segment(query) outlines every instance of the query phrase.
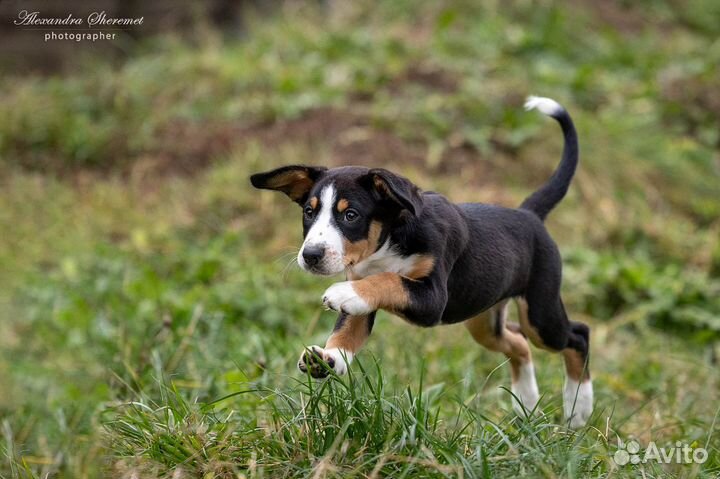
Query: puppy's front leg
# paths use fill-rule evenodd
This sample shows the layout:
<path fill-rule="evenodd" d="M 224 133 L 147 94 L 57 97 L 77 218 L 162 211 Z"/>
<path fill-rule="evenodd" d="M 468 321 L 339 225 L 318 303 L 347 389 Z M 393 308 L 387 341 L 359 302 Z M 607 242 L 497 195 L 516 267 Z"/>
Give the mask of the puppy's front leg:
<path fill-rule="evenodd" d="M 340 312 L 344 312 L 353 315 L 362 315 L 380 309 L 384 309 L 394 312 L 405 308 L 409 301 L 408 292 L 403 283 L 403 277 L 395 273 L 380 273 L 357 280 L 335 283 L 326 290 L 323 296 L 323 304 L 330 309 Z"/>
<path fill-rule="evenodd" d="M 396 273 L 386 272 L 368 276 L 358 280 L 337 283 L 328 288 L 323 297 L 323 302 L 327 308 L 353 315 L 361 315 L 381 309 L 400 315 L 414 323 L 423 326 L 431 326 L 437 324 L 441 319 L 447 300 L 447 290 L 444 282 L 440 280 L 440 276 L 436 274 L 420 278 L 403 276 Z"/>
<path fill-rule="evenodd" d="M 375 318 L 375 311 L 362 315 L 350 315 L 346 313 L 340 313 L 336 322 L 333 332 L 328 339 L 324 348 L 313 346 L 306 349 L 302 354 L 298 363 L 298 368 L 303 372 L 310 371 L 311 376 L 315 378 L 325 378 L 329 373 L 327 367 L 321 363 L 321 359 L 339 375 L 345 374 L 354 356 L 362 347 L 371 333 Z"/>

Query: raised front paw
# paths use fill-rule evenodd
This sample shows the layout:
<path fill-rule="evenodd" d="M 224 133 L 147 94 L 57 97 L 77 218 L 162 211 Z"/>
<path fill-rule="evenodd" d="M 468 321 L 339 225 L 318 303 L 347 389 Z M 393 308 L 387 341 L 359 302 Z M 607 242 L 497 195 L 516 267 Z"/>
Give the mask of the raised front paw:
<path fill-rule="evenodd" d="M 335 348 L 329 349 L 324 349 L 318 346 L 312 346 L 305 349 L 301 355 L 298 364 L 298 368 L 301 372 L 305 373 L 309 372 L 313 378 L 326 378 L 332 369 L 337 375 L 344 375 L 347 371 L 346 357 L 348 361 L 352 358 L 352 353 L 346 353 L 344 358 L 339 349 Z"/>
<path fill-rule="evenodd" d="M 356 293 L 350 281 L 345 281 L 330 286 L 325 292 L 323 296 L 323 303 L 327 308 L 352 315 L 364 315 L 375 311 L 367 302 Z"/>

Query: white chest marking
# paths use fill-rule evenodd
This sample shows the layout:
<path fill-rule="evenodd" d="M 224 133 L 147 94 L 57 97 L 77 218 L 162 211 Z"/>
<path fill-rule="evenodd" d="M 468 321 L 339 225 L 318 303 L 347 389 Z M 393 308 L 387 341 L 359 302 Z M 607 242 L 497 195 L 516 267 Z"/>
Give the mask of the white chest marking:
<path fill-rule="evenodd" d="M 405 257 L 401 256 L 395 249 L 390 246 L 389 241 L 386 241 L 380 249 L 352 268 L 353 275 L 358 278 L 363 278 L 370 275 L 386 272 L 396 273 L 402 275 L 406 275 L 413 271 L 416 265 L 419 255 L 412 255 Z"/>

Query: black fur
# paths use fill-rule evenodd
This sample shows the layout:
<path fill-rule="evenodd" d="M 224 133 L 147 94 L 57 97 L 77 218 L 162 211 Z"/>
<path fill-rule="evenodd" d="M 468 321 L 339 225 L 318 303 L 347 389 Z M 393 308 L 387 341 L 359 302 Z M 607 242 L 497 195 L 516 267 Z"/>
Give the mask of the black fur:
<path fill-rule="evenodd" d="M 576 169 L 579 157 L 579 149 L 576 131 L 573 123 L 566 109 L 562 109 L 556 113 L 552 115 L 560 124 L 563 132 L 565 142 L 561 161 L 557 169 L 548 181 L 521 204 L 520 208 L 526 209 L 535 212 L 543 221 L 556 204 L 560 202 L 567 192 L 570 183 Z"/>
<path fill-rule="evenodd" d="M 380 168 L 376 168 L 370 170 L 360 178 L 360 183 L 371 190 L 378 200 L 390 201 L 396 203 L 401 209 L 405 209 L 411 214 L 417 216 L 420 212 L 423 203 L 420 194 L 419 188 L 406 179 L 387 170 Z"/>

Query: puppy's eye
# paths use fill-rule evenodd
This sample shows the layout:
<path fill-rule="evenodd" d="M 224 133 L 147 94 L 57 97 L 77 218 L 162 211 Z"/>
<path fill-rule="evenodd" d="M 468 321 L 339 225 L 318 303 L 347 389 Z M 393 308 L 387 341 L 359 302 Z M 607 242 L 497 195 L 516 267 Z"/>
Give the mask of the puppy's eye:
<path fill-rule="evenodd" d="M 360 215 L 359 214 L 356 210 L 352 209 L 347 209 L 344 215 L 344 219 L 349 222 L 352 222 L 358 219 Z"/>
<path fill-rule="evenodd" d="M 305 217 L 310 218 L 312 218 L 314 211 L 312 207 L 308 205 L 304 209 L 304 213 Z"/>

